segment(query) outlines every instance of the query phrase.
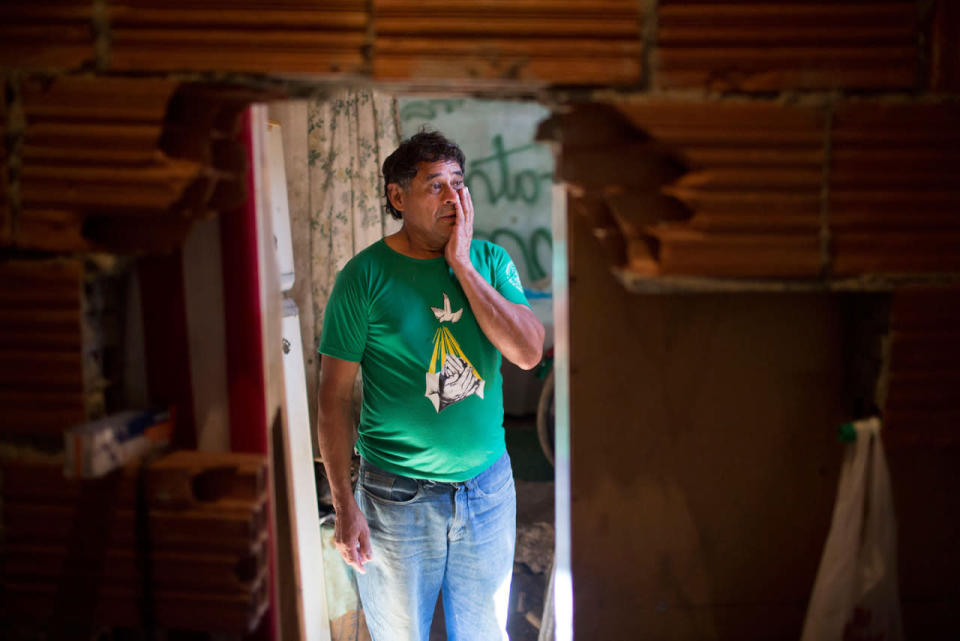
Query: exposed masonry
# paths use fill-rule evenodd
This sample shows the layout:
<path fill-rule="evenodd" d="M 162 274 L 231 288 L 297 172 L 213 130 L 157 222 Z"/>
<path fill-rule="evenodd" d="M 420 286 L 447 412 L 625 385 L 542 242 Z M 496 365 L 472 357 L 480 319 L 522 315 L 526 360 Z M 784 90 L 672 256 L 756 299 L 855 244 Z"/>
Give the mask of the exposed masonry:
<path fill-rule="evenodd" d="M 22 160 L 21 153 L 25 126 L 20 89 L 18 78 L 19 74 L 14 73 L 5 78 L 4 89 L 6 100 L 6 130 L 3 142 L 6 161 L 7 179 L 7 209 L 9 217 L 9 228 L 11 237 L 16 239 L 19 229 L 20 203 L 20 174 L 22 166 Z"/>
<path fill-rule="evenodd" d="M 104 72 L 109 69 L 111 57 L 111 39 L 108 0 L 93 0 L 91 28 L 93 38 L 94 58 L 94 69 L 98 72 Z"/>
<path fill-rule="evenodd" d="M 324 9 L 339 22 L 332 26 L 302 25 L 260 8 L 263 25 L 277 24 L 292 34 L 317 33 L 316 41 L 321 50 L 326 33 L 342 34 L 361 28 L 362 64 L 352 71 L 340 65 L 341 71 L 327 75 L 290 76 L 280 64 L 291 60 L 283 44 L 251 41 L 268 59 L 269 73 L 247 73 L 183 69 L 173 72 L 117 66 L 117 30 L 127 30 L 124 55 L 130 56 L 130 33 L 157 25 L 174 47 L 181 36 L 194 48 L 206 32 L 233 35 L 243 24 L 235 13 L 203 29 L 197 16 L 205 9 L 203 3 L 156 4 L 153 17 L 138 15 L 136 8 L 114 0 L 90 0 L 90 56 L 66 68 L 10 69 L 6 74 L 6 88 L 10 98 L 8 132 L 4 142 L 9 158 L 9 187 L 7 195 L 14 233 L 22 224 L 21 171 L 25 123 L 20 96 L 21 83 L 39 78 L 125 78 L 131 80 L 161 78 L 232 94 L 245 91 L 249 100 L 322 96 L 335 87 L 376 87 L 388 91 L 419 93 L 440 92 L 488 98 L 539 101 L 558 111 L 577 104 L 595 102 L 626 105 L 655 101 L 678 105 L 743 103 L 820 109 L 825 117 L 818 240 L 821 277 L 828 275 L 833 267 L 838 240 L 831 227 L 831 190 L 829 178 L 834 158 L 833 121 L 837 109 L 857 104 L 959 104 L 957 90 L 934 93 L 923 89 L 938 73 L 930 65 L 945 64 L 940 50 L 950 51 L 949 37 L 956 29 L 944 25 L 945 8 L 934 0 L 890 3 L 839 2 L 821 10 L 831 15 L 859 15 L 874 5 L 884 5 L 882 15 L 902 13 L 907 6 L 915 16 L 915 79 L 899 90 L 892 90 L 886 81 L 870 88 L 868 75 L 852 82 L 854 89 L 808 88 L 809 81 L 793 87 L 788 81 L 803 69 L 784 70 L 783 64 L 802 64 L 785 57 L 768 78 L 750 71 L 737 72 L 723 52 L 742 43 L 730 39 L 731 30 L 744 29 L 755 21 L 779 20 L 766 14 L 764 2 L 738 2 L 736 8 L 747 20 L 741 28 L 726 16 L 716 27 L 689 21 L 699 5 L 695 2 L 676 3 L 671 0 L 630 0 L 617 6 L 617 19 L 636 20 L 635 36 L 641 47 L 624 49 L 624 60 L 639 51 L 638 73 L 628 82 L 622 71 L 570 84 L 567 70 L 531 65 L 549 59 L 510 51 L 526 51 L 538 38 L 561 44 L 566 37 L 590 37 L 600 48 L 622 39 L 625 27 L 602 22 L 602 13 L 588 2 L 552 9 L 549 1 L 537 4 L 533 13 L 553 19 L 536 33 L 536 20 L 524 18 L 526 9 L 512 7 L 508 16 L 478 14 L 476 22 L 487 26 L 472 26 L 455 17 L 436 16 L 416 2 L 407 7 L 375 0 L 361 0 Z M 462 76 L 433 77 L 419 73 L 415 64 L 409 76 L 386 81 L 376 76 L 377 36 L 398 26 L 426 21 L 440 28 L 445 18 L 455 22 L 457 29 L 474 29 L 463 40 L 499 37 L 505 50 L 484 48 L 464 57 Z M 722 60 L 698 87 L 666 89 L 662 81 L 662 48 L 680 43 L 689 50 L 687 37 L 698 29 L 715 39 L 700 43 Z M 880 31 L 887 34 L 903 28 L 881 16 Z M 665 24 L 660 14 L 669 15 L 673 31 L 666 41 L 660 36 Z M 34 27 L 50 24 L 42 17 L 20 18 Z M 883 41 L 867 40 L 863 46 L 869 59 L 871 49 Z M 833 28 L 841 42 L 851 41 L 840 26 Z M 792 25 L 777 21 L 774 28 L 789 34 Z M 732 11 L 707 2 L 703 11 Z M 250 3 L 238 2 L 236 12 L 250 11 Z M 807 42 L 804 23 L 800 24 L 799 41 Z M 77 54 L 59 52 L 59 59 L 77 59 Z M 16 16 L 17 8 L 4 8 L 0 14 Z M 492 67 L 475 66 L 469 61 L 487 61 Z M 585 65 L 591 57 L 580 52 Z M 596 16 L 595 25 L 583 16 Z M 239 57 L 232 64 L 244 67 Z M 778 44 L 767 47 L 775 54 Z M 540 76 L 529 75 L 536 68 Z"/>
<path fill-rule="evenodd" d="M 643 18 L 641 37 L 642 54 L 643 58 L 641 85 L 642 90 L 649 91 L 651 87 L 659 87 L 656 78 L 658 63 L 655 53 L 657 49 L 658 11 L 659 0 L 637 0 L 640 8 L 640 14 Z"/>
<path fill-rule="evenodd" d="M 826 121 L 824 132 L 822 174 L 820 205 L 820 217 L 819 240 L 821 268 L 820 273 L 820 278 L 828 278 L 831 274 L 831 265 L 832 261 L 831 250 L 830 209 L 830 176 L 832 156 L 832 139 L 833 109 L 828 107 L 825 114 Z"/>

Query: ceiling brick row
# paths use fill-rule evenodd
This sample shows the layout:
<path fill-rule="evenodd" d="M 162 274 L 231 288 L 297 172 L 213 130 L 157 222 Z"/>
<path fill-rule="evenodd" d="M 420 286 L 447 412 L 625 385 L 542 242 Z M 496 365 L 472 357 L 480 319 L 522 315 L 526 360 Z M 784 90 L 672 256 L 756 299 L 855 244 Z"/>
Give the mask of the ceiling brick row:
<path fill-rule="evenodd" d="M 386 79 L 404 79 L 413 77 L 534 79 L 564 84 L 631 84 L 639 81 L 641 68 L 641 21 L 636 2 L 629 0 L 521 0 L 514 2 L 479 0 L 460 4 L 454 12 L 445 1 L 374 0 L 374 77 Z"/>
<path fill-rule="evenodd" d="M 224 70 L 254 72 L 327 73 L 360 71 L 365 63 L 363 54 L 369 19 L 365 0 L 286 0 L 266 3 L 253 0 L 230 2 L 207 0 L 199 2 L 169 2 L 161 0 L 114 0 L 107 3 L 111 43 L 110 68 L 118 70 Z"/>
<path fill-rule="evenodd" d="M 700 0 L 662 0 L 658 12 L 659 84 L 664 87 L 708 87 L 719 90 L 764 91 L 786 89 L 874 89 L 879 88 L 900 89 L 918 86 L 921 82 L 920 53 L 919 4 L 913 0 L 835 0 L 831 2 L 771 2 L 767 0 L 731 0 L 723 2 Z"/>
<path fill-rule="evenodd" d="M 874 100 L 807 106 L 751 101 L 691 102 L 650 100 L 616 103 L 605 118 L 621 124 L 601 129 L 596 108 L 576 110 L 543 130 L 545 137 L 564 141 L 558 173 L 571 185 L 573 210 L 587 216 L 619 267 L 640 275 L 690 275 L 724 277 L 804 277 L 955 272 L 960 269 L 960 189 L 955 178 L 960 168 L 960 105 L 953 103 L 896 103 Z M 576 138 L 574 130 L 592 131 L 592 137 Z M 629 171 L 611 166 L 622 162 Z"/>
<path fill-rule="evenodd" d="M 320 0 L 164 2 L 160 0 L 41 0 L 27 4 L 5 3 L 0 7 L 0 67 L 30 70 L 201 71 L 328 75 L 349 74 L 384 80 L 476 80 L 492 78 L 563 85 L 639 85 L 644 79 L 651 88 L 700 88 L 754 92 L 789 90 L 958 88 L 956 8 L 948 2 L 931 3 L 914 0 L 836 0 L 832 2 L 772 2 L 760 0 L 663 0 L 652 14 L 643 16 L 636 0 L 465 0 L 454 9 L 440 0 Z"/>

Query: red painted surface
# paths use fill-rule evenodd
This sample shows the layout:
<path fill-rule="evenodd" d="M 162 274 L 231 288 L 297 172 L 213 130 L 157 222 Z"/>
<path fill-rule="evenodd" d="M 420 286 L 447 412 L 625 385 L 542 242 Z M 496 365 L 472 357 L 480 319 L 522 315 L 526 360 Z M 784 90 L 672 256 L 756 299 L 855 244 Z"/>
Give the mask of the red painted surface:
<path fill-rule="evenodd" d="M 232 451 L 268 453 L 265 395 L 265 372 L 262 360 L 262 314 L 259 291 L 258 253 L 253 170 L 248 168 L 247 180 L 248 192 L 247 203 L 243 208 L 221 214 L 221 233 L 227 361 L 227 375 Z M 248 150 L 248 165 L 252 163 L 252 145 L 249 113 L 244 116 L 243 138 Z"/>
<path fill-rule="evenodd" d="M 269 454 L 265 390 L 265 366 L 262 355 L 263 331 L 259 286 L 258 249 L 252 127 L 249 109 L 243 117 L 242 139 L 247 149 L 247 201 L 244 208 L 221 214 L 221 234 L 227 363 L 227 380 L 232 451 Z M 249 638 L 260 641 L 275 640 L 277 627 L 276 550 L 271 486 L 267 507 L 270 560 L 270 606 L 257 629 Z"/>

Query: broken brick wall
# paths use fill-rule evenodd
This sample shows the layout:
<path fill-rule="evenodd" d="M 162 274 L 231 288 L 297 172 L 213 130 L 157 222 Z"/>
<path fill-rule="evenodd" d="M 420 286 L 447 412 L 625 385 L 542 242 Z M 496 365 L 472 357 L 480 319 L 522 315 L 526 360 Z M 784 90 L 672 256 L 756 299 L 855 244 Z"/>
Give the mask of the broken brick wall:
<path fill-rule="evenodd" d="M 644 14 L 645 62 L 642 86 L 631 92 L 593 94 L 593 101 L 565 105 L 541 129 L 541 137 L 558 144 L 558 174 L 567 182 L 570 273 L 572 553 L 575 629 L 577 637 L 717 639 L 798 638 L 830 519 L 842 446 L 834 435 L 840 423 L 875 411 L 882 415 L 900 522 L 899 563 L 906 636 L 949 639 L 955 626 L 956 597 L 948 578 L 960 570 L 960 557 L 949 542 L 959 531 L 957 491 L 955 419 L 960 405 L 946 389 L 959 375 L 954 327 L 960 252 L 960 159 L 955 8 L 948 2 L 723 2 L 662 0 Z"/>
<path fill-rule="evenodd" d="M 0 128 L 0 245 L 26 259 L 99 250 L 160 252 L 181 246 L 192 222 L 243 202 L 241 155 L 234 146 L 238 114 L 249 101 L 320 92 L 332 84 L 373 82 L 411 89 L 539 98 L 562 112 L 601 102 L 615 116 L 564 134 L 559 161 L 586 175 L 561 174 L 571 186 L 570 215 L 575 618 L 578 637 L 628 638 L 633 631 L 674 638 L 795 638 L 829 513 L 838 451 L 827 433 L 848 410 L 850 395 L 838 389 L 845 316 L 831 295 L 721 294 L 742 285 L 717 279 L 766 278 L 765 289 L 828 288 L 848 277 L 861 289 L 877 274 L 905 276 L 880 283 L 887 293 L 923 274 L 937 286 L 956 273 L 958 30 L 956 3 L 945 0 L 846 0 L 827 3 L 745 0 L 473 0 L 453 11 L 439 0 L 293 0 L 279 4 L 141 0 L 47 0 L 0 7 Z M 947 546 L 954 524 L 948 450 L 939 439 L 936 448 L 891 453 L 898 503 L 906 508 L 900 546 L 908 635 L 934 639 L 946 629 L 955 600 L 941 579 L 959 567 Z M 897 391 L 895 368 L 886 395 L 916 427 L 924 417 L 953 416 L 949 398 Z M 957 374 L 934 343 L 898 380 Z M 626 292 L 622 283 L 647 291 L 699 289 L 708 296 L 649 298 Z M 950 342 L 953 330 L 914 323 L 909 332 Z M 620 132 L 598 145 L 600 132 Z"/>

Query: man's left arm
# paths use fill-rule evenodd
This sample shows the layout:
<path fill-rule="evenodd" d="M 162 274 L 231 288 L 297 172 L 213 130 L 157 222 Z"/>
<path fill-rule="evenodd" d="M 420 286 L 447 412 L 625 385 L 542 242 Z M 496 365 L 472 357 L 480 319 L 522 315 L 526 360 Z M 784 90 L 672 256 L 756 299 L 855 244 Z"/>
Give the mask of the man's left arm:
<path fill-rule="evenodd" d="M 472 240 L 474 212 L 468 189 L 464 186 L 458 193 L 456 223 L 445 249 L 445 257 L 464 290 L 473 313 L 482 331 L 505 358 L 523 369 L 532 369 L 540 362 L 544 337 L 544 326 L 529 307 L 509 301 L 502 295 L 476 270 L 470 259 L 470 245 Z"/>

